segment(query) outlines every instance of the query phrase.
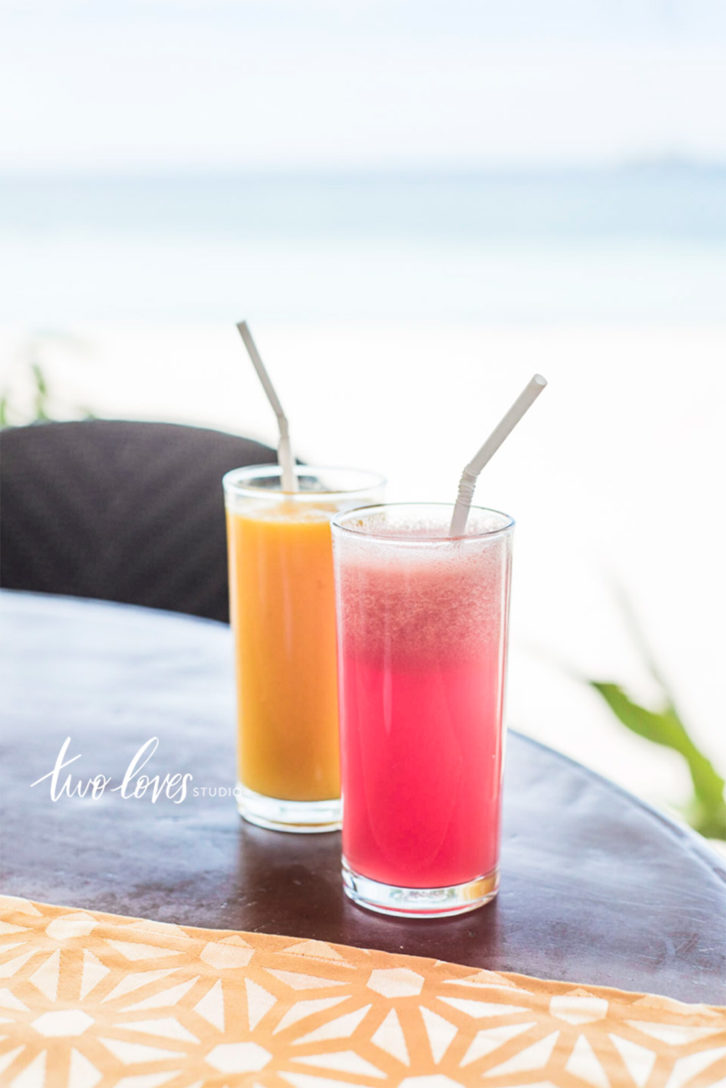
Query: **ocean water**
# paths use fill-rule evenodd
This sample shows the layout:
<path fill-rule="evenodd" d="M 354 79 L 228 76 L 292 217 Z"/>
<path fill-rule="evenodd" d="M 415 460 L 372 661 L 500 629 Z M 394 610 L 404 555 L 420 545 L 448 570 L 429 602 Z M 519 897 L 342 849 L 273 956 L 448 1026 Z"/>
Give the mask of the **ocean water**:
<path fill-rule="evenodd" d="M 0 176 L 0 320 L 18 327 L 65 328 L 84 321 L 217 322 L 244 313 L 272 322 L 372 320 L 522 323 L 717 322 L 723 318 L 726 275 L 726 168 L 663 164 L 596 170 L 474 174 L 224 175 L 178 175 L 139 177 Z"/>

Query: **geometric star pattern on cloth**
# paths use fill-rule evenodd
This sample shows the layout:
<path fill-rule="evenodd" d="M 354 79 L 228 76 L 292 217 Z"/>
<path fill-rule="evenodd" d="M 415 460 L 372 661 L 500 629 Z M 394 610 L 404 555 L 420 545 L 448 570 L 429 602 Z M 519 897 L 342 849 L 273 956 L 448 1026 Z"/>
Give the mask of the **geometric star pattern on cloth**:
<path fill-rule="evenodd" d="M 0 897 L 0 1085 L 4 1088 L 366 1088 L 394 1085 L 404 1088 L 506 1088 L 726 1088 L 726 1010 L 700 1005 L 685 1005 L 666 998 L 533 979 L 430 960 L 291 938 L 190 928 Z"/>

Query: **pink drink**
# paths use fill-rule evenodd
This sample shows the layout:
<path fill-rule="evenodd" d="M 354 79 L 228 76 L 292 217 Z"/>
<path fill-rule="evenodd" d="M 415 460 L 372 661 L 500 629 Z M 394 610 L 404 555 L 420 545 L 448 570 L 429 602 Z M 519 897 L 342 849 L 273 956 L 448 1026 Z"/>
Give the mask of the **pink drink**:
<path fill-rule="evenodd" d="M 503 703 L 512 520 L 493 512 L 473 510 L 466 538 L 445 540 L 451 507 L 405 505 L 373 508 L 342 516 L 334 533 L 337 584 L 343 805 L 343 850 L 345 865 L 355 875 L 395 889 L 449 889 L 488 880 L 486 896 L 473 889 L 462 906 L 437 896 L 446 909 L 427 909 L 425 893 L 399 905 L 365 902 L 365 897 L 352 895 L 365 905 L 408 913 L 446 913 L 479 905 L 495 892 L 500 833 Z"/>

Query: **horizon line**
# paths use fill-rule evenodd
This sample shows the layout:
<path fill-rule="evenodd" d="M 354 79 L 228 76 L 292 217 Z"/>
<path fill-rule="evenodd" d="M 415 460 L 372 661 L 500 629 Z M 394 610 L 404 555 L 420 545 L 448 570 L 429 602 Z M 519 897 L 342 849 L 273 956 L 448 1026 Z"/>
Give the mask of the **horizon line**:
<path fill-rule="evenodd" d="M 86 180 L 121 179 L 127 180 L 175 177 L 273 179 L 337 177 L 341 178 L 382 177 L 394 178 L 487 176 L 498 175 L 553 175 L 569 173 L 593 174 L 666 170 L 679 171 L 726 171 L 726 156 L 697 156 L 673 154 L 622 157 L 616 160 L 575 160 L 563 162 L 507 160 L 475 163 L 347 164 L 216 164 L 204 165 L 188 163 L 103 165 L 88 165 L 76 167 L 65 165 L 0 166 L 0 180 L 82 179 Z"/>

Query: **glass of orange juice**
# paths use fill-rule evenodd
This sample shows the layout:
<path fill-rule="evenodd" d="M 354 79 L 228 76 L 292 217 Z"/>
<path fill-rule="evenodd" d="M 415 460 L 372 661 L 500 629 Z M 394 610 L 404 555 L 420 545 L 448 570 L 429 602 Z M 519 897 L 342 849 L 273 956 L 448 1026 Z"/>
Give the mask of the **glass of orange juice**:
<path fill-rule="evenodd" d="M 223 479 L 227 524 L 231 624 L 235 642 L 238 720 L 238 766 L 237 801 L 240 814 L 251 823 L 278 830 L 313 833 L 338 829 L 341 821 L 335 607 L 330 521 L 338 512 L 380 502 L 385 481 L 379 474 L 355 469 L 296 466 L 298 491 L 282 491 L 279 465 L 257 465 L 228 472 Z"/>

